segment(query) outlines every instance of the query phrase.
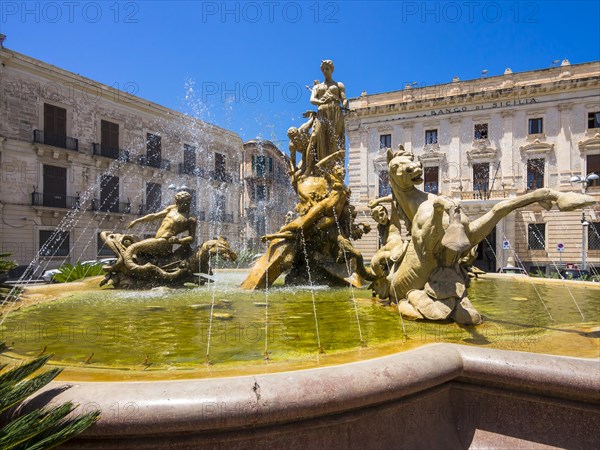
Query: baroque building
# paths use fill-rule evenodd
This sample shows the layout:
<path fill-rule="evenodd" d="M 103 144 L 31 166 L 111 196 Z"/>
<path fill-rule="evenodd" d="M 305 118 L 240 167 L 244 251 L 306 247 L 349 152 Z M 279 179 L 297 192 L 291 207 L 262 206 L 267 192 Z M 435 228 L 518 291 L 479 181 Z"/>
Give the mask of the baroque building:
<path fill-rule="evenodd" d="M 389 194 L 386 149 L 396 150 L 399 144 L 412 151 L 424 166 L 424 184 L 419 188 L 461 201 L 465 213 L 472 218 L 479 217 L 502 199 L 520 195 L 535 188 L 548 187 L 563 191 L 581 191 L 584 184 L 570 181 L 576 176 L 584 178 L 591 173 L 600 174 L 600 61 L 573 65 L 566 60 L 558 67 L 519 73 L 506 69 L 503 75 L 463 81 L 455 77 L 451 83 L 423 87 L 407 84 L 403 90 L 370 95 L 365 92 L 359 97 L 350 99 L 350 111 L 345 121 L 349 142 L 349 179 L 354 204 L 359 205 L 359 214 L 369 221 L 368 200 Z M 600 270 L 600 204 L 584 210 L 558 214 L 555 209 L 547 211 L 536 204 L 507 216 L 479 247 L 476 265 L 489 271 L 505 266 L 509 257 L 531 270 L 548 272 L 569 263 L 581 266 L 585 257 L 588 266 Z M 365 236 L 355 244 L 368 258 L 377 249 L 377 232 Z M 600 201 L 600 181 L 589 182 L 587 192 Z"/>
<path fill-rule="evenodd" d="M 245 218 L 245 248 L 258 252 L 264 252 L 265 244 L 260 241 L 261 236 L 276 232 L 285 222 L 287 212 L 294 209 L 295 203 L 295 194 L 291 186 L 288 173 L 290 169 L 290 160 L 271 141 L 256 139 L 243 143 L 242 177 L 244 181 L 244 192 L 241 209 Z"/>
<path fill-rule="evenodd" d="M 0 243 L 2 252 L 10 252 L 20 265 L 26 265 L 34 259 L 37 272 L 68 262 L 114 256 L 102 246 L 99 232 L 103 230 L 125 232 L 129 222 L 139 216 L 158 211 L 172 202 L 176 189 L 187 188 L 193 195 L 192 211 L 198 218 L 197 241 L 201 242 L 217 235 L 224 235 L 234 247 L 239 248 L 243 229 L 240 207 L 243 187 L 240 181 L 240 167 L 242 159 L 242 140 L 237 134 L 135 96 L 5 48 L 1 48 L 0 83 L 1 92 L 0 107 Z M 155 222 L 138 226 L 131 232 L 150 237 L 159 224 Z"/>

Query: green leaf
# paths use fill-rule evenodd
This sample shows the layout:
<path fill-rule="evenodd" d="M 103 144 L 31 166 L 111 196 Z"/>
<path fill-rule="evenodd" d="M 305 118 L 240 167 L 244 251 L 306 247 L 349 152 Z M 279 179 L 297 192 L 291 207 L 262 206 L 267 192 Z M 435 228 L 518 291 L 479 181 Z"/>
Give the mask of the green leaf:
<path fill-rule="evenodd" d="M 20 365 L 0 375 L 0 389 L 2 389 L 6 383 L 19 382 L 39 369 L 54 355 L 48 354 L 34 359 L 26 363 Z"/>
<path fill-rule="evenodd" d="M 40 389 L 51 381 L 62 372 L 62 368 L 55 368 L 36 376 L 29 380 L 21 382 L 6 392 L 0 392 L 0 412 L 5 410 L 28 397 L 35 392 Z"/>

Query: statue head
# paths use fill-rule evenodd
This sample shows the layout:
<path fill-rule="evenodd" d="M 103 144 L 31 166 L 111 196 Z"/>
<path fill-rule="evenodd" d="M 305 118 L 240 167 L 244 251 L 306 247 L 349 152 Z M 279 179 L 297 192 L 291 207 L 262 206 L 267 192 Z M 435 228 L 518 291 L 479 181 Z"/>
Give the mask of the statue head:
<path fill-rule="evenodd" d="M 387 209 L 382 205 L 378 205 L 373 208 L 372 207 L 371 214 L 372 218 L 379 224 L 381 225 L 385 225 L 389 222 L 389 218 Z"/>
<path fill-rule="evenodd" d="M 192 199 L 192 197 L 190 193 L 186 191 L 179 191 L 175 196 L 175 204 L 178 206 L 190 206 Z"/>
<path fill-rule="evenodd" d="M 287 134 L 290 139 L 293 139 L 298 135 L 299 131 L 297 127 L 291 127 L 287 130 Z"/>
<path fill-rule="evenodd" d="M 402 191 L 406 191 L 423 182 L 423 168 L 421 162 L 416 161 L 413 153 L 404 149 L 403 145 L 398 145 L 398 151 L 393 153 L 389 148 L 387 152 L 387 158 L 389 173 L 389 178 L 392 189 L 396 189 Z"/>
<path fill-rule="evenodd" d="M 322 72 L 325 74 L 326 71 L 328 71 L 330 75 L 331 74 L 334 72 L 334 65 L 332 60 L 322 60 L 320 67 Z"/>

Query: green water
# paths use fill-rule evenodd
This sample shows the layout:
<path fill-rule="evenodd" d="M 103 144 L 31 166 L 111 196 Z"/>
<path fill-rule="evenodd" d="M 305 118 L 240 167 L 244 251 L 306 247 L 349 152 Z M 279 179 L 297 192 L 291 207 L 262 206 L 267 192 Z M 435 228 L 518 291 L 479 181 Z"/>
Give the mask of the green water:
<path fill-rule="evenodd" d="M 22 356 L 35 356 L 43 350 L 54 354 L 53 362 L 70 366 L 101 367 L 143 370 L 190 369 L 205 363 L 207 354 L 213 367 L 263 362 L 266 350 L 270 361 L 312 361 L 320 355 L 349 355 L 349 360 L 357 359 L 368 349 L 382 349 L 382 354 L 399 351 L 434 342 L 450 342 L 516 350 L 583 356 L 598 356 L 598 325 L 600 321 L 600 288 L 548 285 L 492 279 L 475 281 L 469 289 L 469 298 L 487 320 L 478 327 L 462 327 L 452 324 L 401 321 L 396 308 L 380 305 L 371 299 L 370 290 L 314 288 L 315 308 L 310 288 L 273 287 L 267 292 L 247 292 L 237 288 L 246 273 L 220 273 L 215 284 L 191 290 L 171 290 L 161 288 L 144 292 L 94 290 L 65 294 L 60 299 L 11 313 L 2 325 L 0 338 L 11 345 L 11 353 Z M 210 323 L 211 304 L 214 298 L 212 327 Z M 572 298 L 577 300 L 584 317 L 579 312 Z M 365 357 L 378 356 L 369 352 Z"/>

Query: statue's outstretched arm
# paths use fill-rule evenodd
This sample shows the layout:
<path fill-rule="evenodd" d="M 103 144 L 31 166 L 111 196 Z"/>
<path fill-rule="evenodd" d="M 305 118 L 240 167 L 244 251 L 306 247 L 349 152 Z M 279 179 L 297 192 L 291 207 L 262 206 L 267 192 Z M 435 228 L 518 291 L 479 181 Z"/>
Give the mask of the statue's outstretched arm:
<path fill-rule="evenodd" d="M 169 207 L 157 213 L 153 213 L 134 220 L 130 222 L 127 228 L 131 228 L 135 226 L 136 224 L 144 222 L 149 222 L 157 220 L 166 217 L 169 211 Z"/>
<path fill-rule="evenodd" d="M 393 201 L 393 197 L 390 193 L 390 195 L 372 200 L 368 203 L 369 208 L 373 208 L 381 203 L 390 203 Z"/>

